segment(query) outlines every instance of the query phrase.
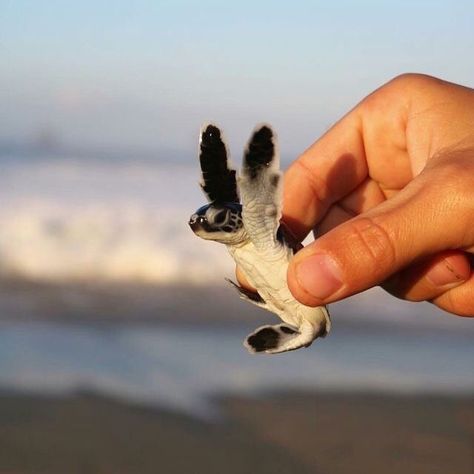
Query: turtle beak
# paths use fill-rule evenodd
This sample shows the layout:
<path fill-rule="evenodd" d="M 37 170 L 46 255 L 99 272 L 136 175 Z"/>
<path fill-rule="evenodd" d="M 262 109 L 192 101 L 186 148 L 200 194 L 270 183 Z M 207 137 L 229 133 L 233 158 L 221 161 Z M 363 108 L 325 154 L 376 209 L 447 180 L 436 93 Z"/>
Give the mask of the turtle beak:
<path fill-rule="evenodd" d="M 202 229 L 202 225 L 205 219 L 203 216 L 199 216 L 198 214 L 192 214 L 188 223 L 192 230 L 195 232 Z"/>

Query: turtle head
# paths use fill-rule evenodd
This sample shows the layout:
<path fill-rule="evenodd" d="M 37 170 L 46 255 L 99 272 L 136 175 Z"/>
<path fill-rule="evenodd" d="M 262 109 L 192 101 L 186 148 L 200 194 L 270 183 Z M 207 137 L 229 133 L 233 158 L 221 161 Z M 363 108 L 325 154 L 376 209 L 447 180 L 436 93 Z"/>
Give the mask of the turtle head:
<path fill-rule="evenodd" d="M 199 208 L 190 218 L 189 225 L 195 234 L 200 237 L 207 240 L 212 240 L 230 245 L 235 245 L 243 242 L 247 239 L 247 235 L 243 225 L 242 216 L 242 206 L 238 203 L 220 203 L 214 202 Z"/>

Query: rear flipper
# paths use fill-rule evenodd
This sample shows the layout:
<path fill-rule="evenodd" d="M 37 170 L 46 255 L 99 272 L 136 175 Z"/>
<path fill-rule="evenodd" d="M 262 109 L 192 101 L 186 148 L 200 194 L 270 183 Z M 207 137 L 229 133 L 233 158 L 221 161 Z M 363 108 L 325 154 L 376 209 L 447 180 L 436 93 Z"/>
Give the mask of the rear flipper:
<path fill-rule="evenodd" d="M 244 288 L 240 286 L 230 279 L 226 278 L 226 281 L 232 285 L 238 292 L 241 299 L 248 302 L 260 307 L 269 310 L 265 302 L 258 292 L 254 292 Z"/>
<path fill-rule="evenodd" d="M 303 347 L 307 347 L 319 336 L 325 335 L 325 331 L 317 329 L 306 320 L 299 329 L 285 324 L 263 326 L 257 329 L 245 339 L 244 344 L 248 351 L 253 354 L 258 353 L 275 354 L 295 350 Z"/>

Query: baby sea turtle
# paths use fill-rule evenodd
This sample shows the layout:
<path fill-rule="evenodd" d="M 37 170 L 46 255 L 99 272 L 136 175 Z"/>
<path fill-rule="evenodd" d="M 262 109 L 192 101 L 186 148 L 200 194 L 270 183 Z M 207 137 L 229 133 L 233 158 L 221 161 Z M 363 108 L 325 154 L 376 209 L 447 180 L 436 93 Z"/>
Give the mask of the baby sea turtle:
<path fill-rule="evenodd" d="M 200 132 L 200 162 L 202 173 L 201 186 L 209 201 L 207 205 L 201 207 L 190 217 L 189 224 L 196 236 L 225 244 L 230 253 L 248 281 L 259 293 L 254 293 L 232 282 L 243 299 L 277 314 L 284 323 L 272 326 L 268 325 L 260 327 L 247 337 L 244 344 L 251 353 L 275 354 L 309 346 L 318 337 L 325 336 L 330 329 L 330 318 L 327 310 L 324 306 L 313 308 L 299 303 L 292 295 L 287 285 L 287 270 L 289 262 L 296 250 L 285 236 L 284 228 L 280 225 L 282 182 L 275 134 L 269 125 L 260 125 L 253 132 L 244 153 L 241 175 L 236 180 L 236 172 L 229 167 L 227 148 L 219 128 L 209 123 Z"/>

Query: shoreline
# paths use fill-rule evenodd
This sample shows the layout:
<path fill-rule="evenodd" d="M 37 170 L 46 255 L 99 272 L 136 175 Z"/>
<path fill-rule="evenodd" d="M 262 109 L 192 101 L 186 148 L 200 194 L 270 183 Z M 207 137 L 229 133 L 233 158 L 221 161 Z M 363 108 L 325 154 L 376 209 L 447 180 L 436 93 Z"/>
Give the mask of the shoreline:
<path fill-rule="evenodd" d="M 158 285 L 135 283 L 125 283 L 83 282 L 59 284 L 21 280 L 0 280 L 0 320 L 29 321 L 45 320 L 67 322 L 158 322 L 184 323 L 219 322 L 237 322 L 254 321 L 261 315 L 265 316 L 269 313 L 240 301 L 235 290 L 223 284 L 219 286 L 165 285 Z"/>
<path fill-rule="evenodd" d="M 226 326 L 273 323 L 276 319 L 275 315 L 241 300 L 235 289 L 225 283 L 199 286 L 186 284 L 159 285 L 134 282 L 69 282 L 62 284 L 0 278 L 0 322 L 35 322 L 42 321 L 64 323 L 105 324 L 109 323 L 128 324 L 217 325 Z M 474 325 L 466 318 L 458 318 L 434 309 L 433 305 L 402 302 L 390 297 L 393 304 L 387 306 L 387 297 L 380 289 L 371 294 L 365 292 L 329 306 L 335 327 L 359 330 L 386 330 L 415 331 L 452 332 L 457 334 L 474 335 Z"/>

